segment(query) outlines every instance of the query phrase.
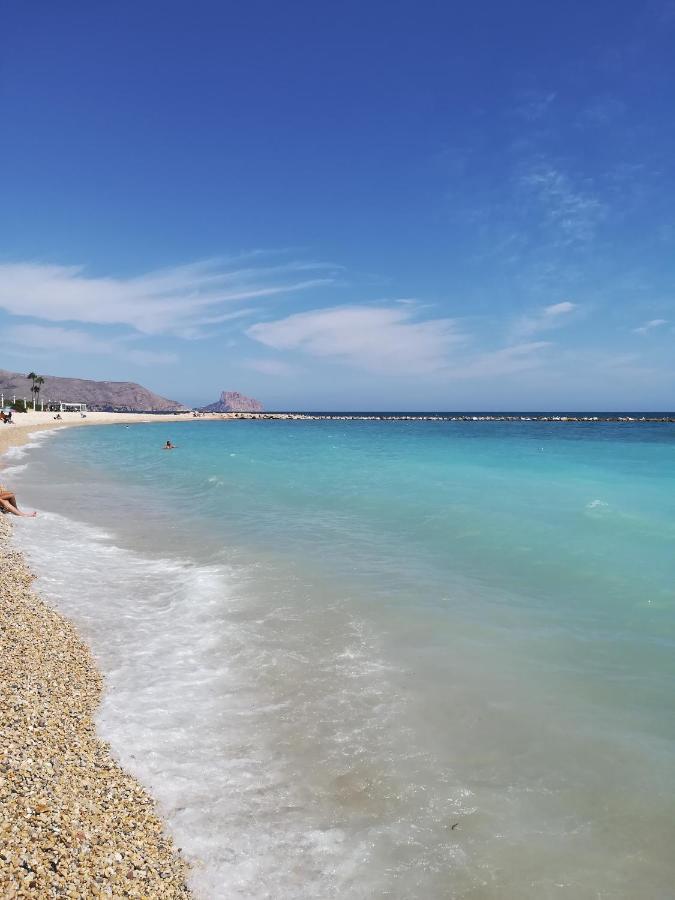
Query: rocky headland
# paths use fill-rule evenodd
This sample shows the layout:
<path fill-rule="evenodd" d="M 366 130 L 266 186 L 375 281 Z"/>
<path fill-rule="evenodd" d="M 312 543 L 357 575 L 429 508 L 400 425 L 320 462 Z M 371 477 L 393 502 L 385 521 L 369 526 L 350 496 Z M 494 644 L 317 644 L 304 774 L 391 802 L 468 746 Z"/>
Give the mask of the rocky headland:
<path fill-rule="evenodd" d="M 220 399 L 216 402 L 200 408 L 200 412 L 215 413 L 248 412 L 262 412 L 264 408 L 261 402 L 253 398 L 248 397 L 238 392 L 224 391 L 220 394 Z"/>

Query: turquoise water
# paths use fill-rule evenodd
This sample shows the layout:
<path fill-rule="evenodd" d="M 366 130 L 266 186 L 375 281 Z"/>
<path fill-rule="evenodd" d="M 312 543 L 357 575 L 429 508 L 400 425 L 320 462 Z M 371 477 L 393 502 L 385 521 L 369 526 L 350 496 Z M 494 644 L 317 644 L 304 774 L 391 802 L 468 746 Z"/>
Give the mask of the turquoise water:
<path fill-rule="evenodd" d="M 675 425 L 424 422 L 203 422 L 63 430 L 29 451 L 11 479 L 25 500 L 43 512 L 36 523 L 20 522 L 17 535 L 41 575 L 42 591 L 80 624 L 107 675 L 108 689 L 99 725 L 124 763 L 153 789 L 180 844 L 195 863 L 194 888 L 202 897 L 659 898 L 673 897 L 675 828 Z M 170 453 L 160 449 L 168 437 L 179 447 Z"/>

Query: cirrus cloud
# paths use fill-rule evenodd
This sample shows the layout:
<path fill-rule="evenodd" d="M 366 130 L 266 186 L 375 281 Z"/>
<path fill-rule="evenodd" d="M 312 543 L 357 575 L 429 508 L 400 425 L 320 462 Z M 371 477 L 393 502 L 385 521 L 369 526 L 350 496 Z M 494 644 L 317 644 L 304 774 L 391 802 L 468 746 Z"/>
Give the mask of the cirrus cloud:
<path fill-rule="evenodd" d="M 314 357 L 327 358 L 381 375 L 400 376 L 431 376 L 448 379 L 471 379 L 522 372 L 540 366 L 543 361 L 542 352 L 551 346 L 547 341 L 522 342 L 493 350 L 481 351 L 475 348 L 453 319 L 437 319 L 417 320 L 418 307 L 407 303 L 393 307 L 348 306 L 314 310 L 292 315 L 280 320 L 252 325 L 246 332 L 249 337 L 278 351 L 298 351 Z"/>
<path fill-rule="evenodd" d="M 515 335 L 524 336 L 531 335 L 541 332 L 555 329 L 567 324 L 569 315 L 578 309 L 578 305 L 569 301 L 564 301 L 543 307 L 531 314 L 523 317 L 517 322 L 513 330 Z"/>
<path fill-rule="evenodd" d="M 315 357 L 332 358 L 374 372 L 393 375 L 430 374 L 447 367 L 450 350 L 465 340 L 455 321 L 447 318 L 417 321 L 415 317 L 416 309 L 409 304 L 399 304 L 394 307 L 374 307 L 359 305 L 325 308 L 294 314 L 279 320 L 255 324 L 247 329 L 246 334 L 251 338 L 269 347 L 279 350 L 298 350 Z"/>
<path fill-rule="evenodd" d="M 203 327 L 242 315 L 242 307 L 262 298 L 292 293 L 330 283 L 334 280 L 334 267 L 313 263 L 290 262 L 278 265 L 242 266 L 218 258 L 154 271 L 128 278 L 87 275 L 83 267 L 35 263 L 0 263 L 0 308 L 13 315 L 27 316 L 54 322 L 74 321 L 89 324 L 124 325 L 146 334 L 178 334 L 188 337 L 200 336 Z"/>
<path fill-rule="evenodd" d="M 666 319 L 653 319 L 646 322 L 642 325 L 633 329 L 634 332 L 643 335 L 660 328 L 668 323 Z"/>
<path fill-rule="evenodd" d="M 535 200 L 541 216 L 543 225 L 551 229 L 553 234 L 557 235 L 556 242 L 562 246 L 589 243 L 594 237 L 598 227 L 608 215 L 605 204 L 586 181 L 578 186 L 570 176 L 545 159 L 539 159 L 520 176 L 519 184 L 525 193 L 525 197 Z"/>

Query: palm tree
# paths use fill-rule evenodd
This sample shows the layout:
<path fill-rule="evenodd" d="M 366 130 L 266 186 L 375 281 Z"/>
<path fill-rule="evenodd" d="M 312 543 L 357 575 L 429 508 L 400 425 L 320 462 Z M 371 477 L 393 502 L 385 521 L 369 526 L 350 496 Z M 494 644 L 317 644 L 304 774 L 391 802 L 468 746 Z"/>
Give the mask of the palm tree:
<path fill-rule="evenodd" d="M 35 383 L 38 376 L 34 371 L 30 371 L 26 377 L 32 382 L 31 389 L 31 393 L 33 396 L 33 401 L 35 404 Z"/>
<path fill-rule="evenodd" d="M 42 376 L 37 376 L 35 379 L 34 386 L 35 396 L 34 407 L 35 409 L 38 400 L 42 385 L 44 384 L 45 380 Z"/>

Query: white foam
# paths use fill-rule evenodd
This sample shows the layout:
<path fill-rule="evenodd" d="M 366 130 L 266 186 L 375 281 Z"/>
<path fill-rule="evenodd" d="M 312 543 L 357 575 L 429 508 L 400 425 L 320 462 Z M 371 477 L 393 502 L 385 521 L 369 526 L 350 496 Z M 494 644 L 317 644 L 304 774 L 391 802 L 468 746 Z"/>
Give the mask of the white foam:
<path fill-rule="evenodd" d="M 28 455 L 28 451 L 39 447 L 50 437 L 56 432 L 62 429 L 65 426 L 55 426 L 54 428 L 46 429 L 34 432 L 29 432 L 28 436 L 29 440 L 23 444 L 11 447 L 6 450 L 2 456 L 2 460 L 10 460 L 21 459 Z"/>
<path fill-rule="evenodd" d="M 388 745 L 388 730 L 400 711 L 364 625 L 346 619 L 339 609 L 322 610 L 311 626 L 315 642 L 309 641 L 303 625 L 312 608 L 301 611 L 279 598 L 261 603 L 247 589 L 248 573 L 223 566 L 198 566 L 187 561 L 146 558 L 115 546 L 104 532 L 47 512 L 17 534 L 39 575 L 38 590 L 76 623 L 93 649 L 107 681 L 98 719 L 99 729 L 125 767 L 152 791 L 177 841 L 193 865 L 192 886 L 198 897 L 300 898 L 371 897 L 381 888 L 385 862 L 397 866 L 395 847 L 409 848 L 410 836 L 400 817 L 392 814 L 398 804 L 416 819 L 416 842 L 433 846 L 436 863 L 457 858 L 457 848 L 437 839 L 436 818 L 455 814 L 464 801 L 425 797 L 412 776 L 421 759 L 408 748 L 401 753 Z"/>
<path fill-rule="evenodd" d="M 28 463 L 5 467 L 2 470 L 2 476 L 11 475 L 15 475 L 21 473 L 27 468 L 27 464 Z"/>

